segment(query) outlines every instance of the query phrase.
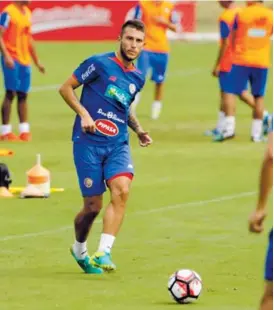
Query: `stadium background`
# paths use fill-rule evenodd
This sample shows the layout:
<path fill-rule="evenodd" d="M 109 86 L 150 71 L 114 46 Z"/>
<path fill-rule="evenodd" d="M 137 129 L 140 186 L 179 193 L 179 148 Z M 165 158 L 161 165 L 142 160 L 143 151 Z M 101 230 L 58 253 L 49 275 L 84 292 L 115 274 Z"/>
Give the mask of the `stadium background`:
<path fill-rule="evenodd" d="M 65 188 L 65 193 L 53 194 L 48 200 L 0 200 L 0 293 L 0 310 L 92 309 L 117 310 L 139 309 L 146 310 L 154 309 L 163 310 L 174 309 L 174 303 L 170 298 L 166 289 L 168 276 L 178 268 L 192 268 L 202 275 L 204 286 L 203 294 L 196 304 L 188 307 L 198 310 L 254 310 L 257 306 L 263 285 L 263 263 L 268 230 L 271 226 L 272 216 L 270 212 L 263 235 L 254 237 L 247 232 L 247 216 L 254 207 L 258 185 L 258 173 L 265 145 L 250 143 L 251 111 L 239 102 L 237 106 L 237 138 L 224 144 L 214 144 L 202 134 L 205 130 L 215 125 L 219 100 L 217 81 L 211 77 L 211 70 L 215 59 L 217 47 L 216 42 L 173 41 L 165 96 L 163 113 L 158 121 L 152 122 L 149 117 L 153 91 L 153 85 L 148 81 L 143 93 L 138 115 L 145 128 L 150 132 L 155 142 L 151 148 L 140 149 L 135 138 L 131 135 L 132 151 L 136 172 L 124 225 L 113 250 L 113 258 L 118 267 L 117 273 L 94 278 L 83 275 L 70 256 L 68 249 L 73 241 L 72 219 L 82 203 L 72 160 L 70 136 L 74 116 L 61 99 L 57 91 L 58 86 L 68 77 L 81 60 L 93 53 L 109 51 L 116 47 L 116 42 L 69 42 L 38 41 L 37 47 L 41 60 L 47 68 L 47 74 L 43 77 L 33 67 L 33 87 L 30 96 L 30 113 L 33 139 L 31 143 L 14 144 L 2 143 L 0 147 L 11 148 L 15 153 L 15 157 L 2 159 L 11 169 L 14 186 L 27 184 L 25 173 L 34 163 L 36 154 L 41 152 L 43 163 L 51 172 L 52 186 Z M 197 32 L 217 32 L 216 20 L 220 11 L 215 1 L 197 3 Z M 89 247 L 91 253 L 95 250 L 101 229 L 99 218 L 92 231 Z M 272 69 L 266 99 L 266 106 L 272 113 Z M 13 109 L 13 124 L 17 124 L 15 103 Z"/>

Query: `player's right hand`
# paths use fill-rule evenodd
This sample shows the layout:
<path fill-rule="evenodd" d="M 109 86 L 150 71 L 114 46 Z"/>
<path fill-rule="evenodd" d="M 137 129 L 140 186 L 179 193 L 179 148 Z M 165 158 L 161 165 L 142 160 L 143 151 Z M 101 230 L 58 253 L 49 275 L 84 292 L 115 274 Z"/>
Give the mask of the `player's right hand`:
<path fill-rule="evenodd" d="M 14 61 L 12 57 L 8 55 L 8 57 L 7 55 L 4 59 L 5 64 L 7 67 L 12 69 L 12 67 L 13 69 L 15 64 Z"/>
<path fill-rule="evenodd" d="M 81 118 L 81 123 L 82 131 L 85 132 L 95 133 L 96 129 L 96 125 L 94 121 L 89 114 L 86 115 Z"/>
<path fill-rule="evenodd" d="M 256 210 L 250 215 L 249 220 L 249 231 L 252 232 L 256 233 L 260 233 L 264 230 L 263 223 L 266 216 L 266 212 L 263 210 Z"/>

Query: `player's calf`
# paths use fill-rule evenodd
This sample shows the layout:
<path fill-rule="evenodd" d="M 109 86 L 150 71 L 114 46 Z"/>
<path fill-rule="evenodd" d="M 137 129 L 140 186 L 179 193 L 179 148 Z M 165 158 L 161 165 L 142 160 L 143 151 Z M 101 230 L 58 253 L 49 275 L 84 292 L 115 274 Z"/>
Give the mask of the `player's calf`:
<path fill-rule="evenodd" d="M 272 310 L 273 308 L 273 282 L 269 281 L 267 281 L 265 287 L 264 295 L 263 295 L 260 306 L 260 310 Z"/>
<path fill-rule="evenodd" d="M 84 242 L 86 241 L 91 227 L 94 221 L 100 212 L 102 208 L 102 195 L 97 195 L 99 196 L 89 197 L 84 197 L 84 206 L 82 210 L 76 215 L 74 222 L 75 231 L 76 239 L 79 242 Z"/>

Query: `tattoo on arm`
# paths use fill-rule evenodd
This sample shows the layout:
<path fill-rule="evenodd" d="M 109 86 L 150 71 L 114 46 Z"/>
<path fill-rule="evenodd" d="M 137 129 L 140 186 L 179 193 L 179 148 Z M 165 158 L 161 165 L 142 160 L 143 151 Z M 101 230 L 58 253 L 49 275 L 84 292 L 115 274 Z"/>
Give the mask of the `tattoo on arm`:
<path fill-rule="evenodd" d="M 136 133 L 143 132 L 142 126 L 141 125 L 138 119 L 134 116 L 132 112 L 130 112 L 128 120 L 128 126 Z"/>

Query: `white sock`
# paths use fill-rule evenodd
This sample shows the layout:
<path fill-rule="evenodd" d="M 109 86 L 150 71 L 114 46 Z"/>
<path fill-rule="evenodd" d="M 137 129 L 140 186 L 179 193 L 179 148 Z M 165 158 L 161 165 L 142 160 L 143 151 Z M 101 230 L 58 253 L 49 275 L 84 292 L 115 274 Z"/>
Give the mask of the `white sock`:
<path fill-rule="evenodd" d="M 108 234 L 102 233 L 101 236 L 99 245 L 98 252 L 103 252 L 110 253 L 115 240 L 115 236 Z"/>
<path fill-rule="evenodd" d="M 223 133 L 224 137 L 229 137 L 234 135 L 235 133 L 235 125 L 236 127 L 235 117 L 233 116 L 229 116 L 225 117 L 225 127 Z"/>
<path fill-rule="evenodd" d="M 87 253 L 87 242 L 85 242 L 81 243 L 76 240 L 75 239 L 75 243 L 73 245 L 73 251 L 77 258 L 80 259 L 84 259 L 86 257 Z"/>
<path fill-rule="evenodd" d="M 162 107 L 162 103 L 159 101 L 154 101 L 152 105 L 152 113 L 151 115 L 152 119 L 157 119 L 159 117 Z"/>
<path fill-rule="evenodd" d="M 220 133 L 222 133 L 225 127 L 225 113 L 223 111 L 219 111 L 218 120 L 216 128 Z"/>
<path fill-rule="evenodd" d="M 251 137 L 256 140 L 257 140 L 261 139 L 263 130 L 262 125 L 263 125 L 263 121 L 260 119 L 253 119 L 251 131 Z"/>
<path fill-rule="evenodd" d="M 6 125 L 2 125 L 1 128 L 1 134 L 4 135 L 8 134 L 12 132 L 12 125 L 10 124 Z"/>
<path fill-rule="evenodd" d="M 29 123 L 20 123 L 19 126 L 19 132 L 22 133 L 29 133 L 30 131 L 30 127 Z"/>

